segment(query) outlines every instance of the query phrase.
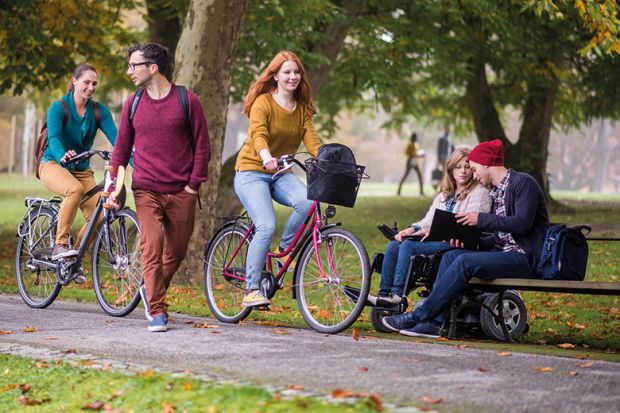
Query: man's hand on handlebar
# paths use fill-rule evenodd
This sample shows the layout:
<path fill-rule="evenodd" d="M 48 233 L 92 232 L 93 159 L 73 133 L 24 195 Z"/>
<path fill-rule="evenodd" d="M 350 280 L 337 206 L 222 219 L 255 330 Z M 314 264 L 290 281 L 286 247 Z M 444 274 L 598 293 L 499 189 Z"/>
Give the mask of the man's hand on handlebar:
<path fill-rule="evenodd" d="M 63 156 L 60 160 L 61 164 L 65 165 L 69 159 L 77 155 L 76 151 L 74 150 L 68 150 Z"/>
<path fill-rule="evenodd" d="M 106 204 L 110 205 L 113 208 L 117 210 L 120 209 L 120 204 L 116 198 L 116 196 L 114 192 L 111 192 L 107 200 Z"/>

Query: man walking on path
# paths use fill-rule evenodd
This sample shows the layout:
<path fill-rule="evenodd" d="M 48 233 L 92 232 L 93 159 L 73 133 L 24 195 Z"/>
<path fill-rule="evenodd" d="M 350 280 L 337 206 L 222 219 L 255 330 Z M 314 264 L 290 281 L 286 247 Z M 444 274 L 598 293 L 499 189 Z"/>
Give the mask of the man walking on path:
<path fill-rule="evenodd" d="M 168 318 L 165 297 L 172 278 L 186 254 L 188 244 L 193 231 L 197 193 L 201 183 L 207 180 L 210 148 L 207 124 L 200 101 L 197 95 L 170 82 L 165 76 L 170 62 L 168 50 L 159 44 L 152 43 L 130 47 L 128 51 L 129 61 L 127 73 L 136 86 L 143 88 L 141 95 L 133 95 L 128 98 L 123 107 L 118 135 L 111 162 L 115 174 L 119 165 L 126 166 L 134 146 L 132 185 L 141 232 L 140 247 L 145 290 L 140 291 L 146 298 L 149 331 L 167 331 Z M 118 207 L 116 200 L 111 198 L 111 204 Z"/>
<path fill-rule="evenodd" d="M 451 245 L 458 248 L 449 251 L 442 257 L 435 282 L 431 293 L 418 308 L 408 313 L 383 318 L 383 324 L 390 329 L 409 336 L 439 337 L 451 303 L 467 286 L 470 279 L 476 277 L 487 279 L 516 277 L 525 278 L 537 278 L 536 267 L 549 223 L 548 214 L 543 193 L 539 185 L 530 175 L 509 169 L 504 166 L 504 149 L 501 141 L 497 139 L 489 142 L 482 142 L 473 149 L 468 157 L 475 179 L 485 186 L 492 186 L 493 212 L 489 213 L 470 212 L 456 215 L 457 221 L 464 225 L 475 226 L 494 234 L 481 238 L 480 247 L 481 251 L 465 251 L 458 240 L 450 240 Z"/>

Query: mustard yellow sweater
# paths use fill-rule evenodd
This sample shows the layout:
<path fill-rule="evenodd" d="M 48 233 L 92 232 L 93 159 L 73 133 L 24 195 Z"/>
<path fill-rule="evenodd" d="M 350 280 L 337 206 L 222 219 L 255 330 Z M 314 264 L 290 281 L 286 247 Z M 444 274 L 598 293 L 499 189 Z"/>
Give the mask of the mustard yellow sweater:
<path fill-rule="evenodd" d="M 248 135 L 238 155 L 235 166 L 235 170 L 248 171 L 258 171 L 268 173 L 275 173 L 275 171 L 268 171 L 264 169 L 259 153 L 263 149 L 268 149 L 273 157 L 279 157 L 283 155 L 297 152 L 300 145 L 303 142 L 308 152 L 315 156 L 321 144 L 313 124 L 311 115 L 307 113 L 301 105 L 297 104 L 293 111 L 289 111 L 283 108 L 276 102 L 271 93 L 264 93 L 256 99 L 250 111 Z"/>

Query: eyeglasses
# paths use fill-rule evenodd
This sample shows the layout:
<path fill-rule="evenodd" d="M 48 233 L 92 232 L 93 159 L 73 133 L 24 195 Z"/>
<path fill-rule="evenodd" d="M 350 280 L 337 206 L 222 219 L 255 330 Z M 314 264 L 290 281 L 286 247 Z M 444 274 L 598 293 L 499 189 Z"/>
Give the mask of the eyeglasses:
<path fill-rule="evenodd" d="M 135 71 L 136 67 L 141 65 L 145 65 L 152 64 L 154 63 L 149 61 L 143 61 L 145 62 L 133 63 L 129 63 L 128 66 L 128 71 L 132 72 Z"/>

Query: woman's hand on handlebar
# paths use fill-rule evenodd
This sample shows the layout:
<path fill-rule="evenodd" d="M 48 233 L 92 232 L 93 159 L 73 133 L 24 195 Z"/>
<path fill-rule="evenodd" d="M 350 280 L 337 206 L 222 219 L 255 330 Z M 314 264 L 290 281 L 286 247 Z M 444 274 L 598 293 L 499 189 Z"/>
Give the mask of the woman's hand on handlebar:
<path fill-rule="evenodd" d="M 63 156 L 60 160 L 61 164 L 65 165 L 69 159 L 77 155 L 76 151 L 72 150 L 68 150 Z"/>
<path fill-rule="evenodd" d="M 267 149 L 262 149 L 259 153 L 260 158 L 261 156 L 263 166 L 266 170 L 273 171 L 278 169 L 278 159 L 273 157 L 269 150 Z"/>
<path fill-rule="evenodd" d="M 106 203 L 116 210 L 120 209 L 120 204 L 117 200 L 114 192 L 111 192 L 107 199 L 107 201 Z"/>

